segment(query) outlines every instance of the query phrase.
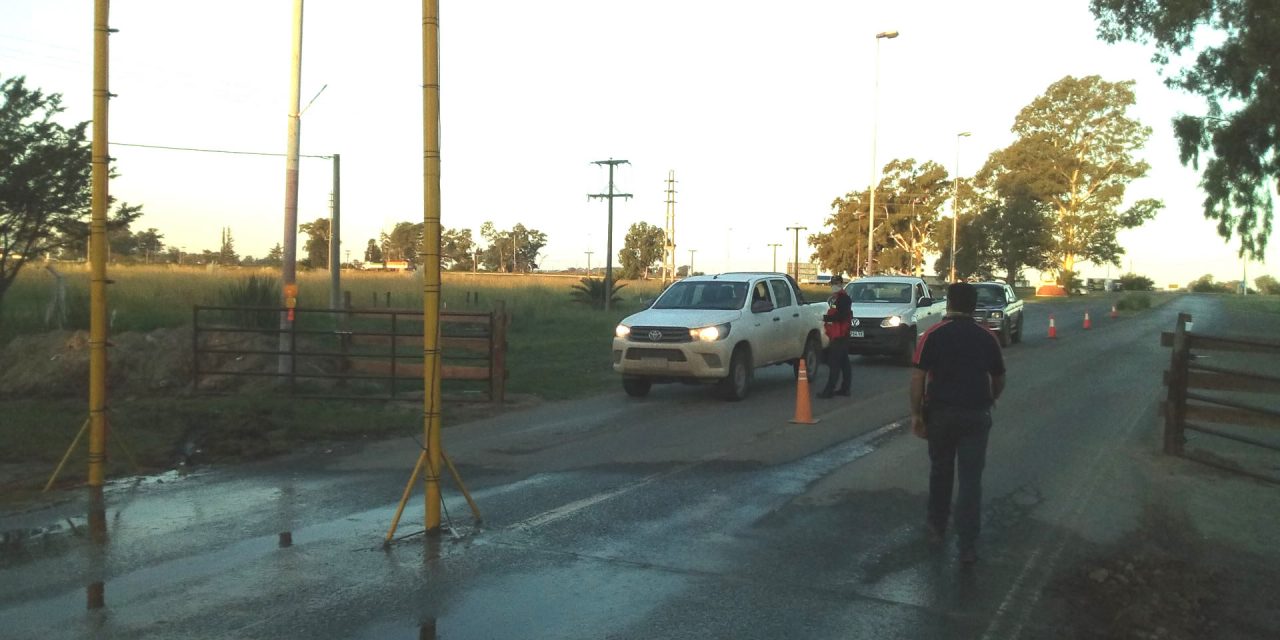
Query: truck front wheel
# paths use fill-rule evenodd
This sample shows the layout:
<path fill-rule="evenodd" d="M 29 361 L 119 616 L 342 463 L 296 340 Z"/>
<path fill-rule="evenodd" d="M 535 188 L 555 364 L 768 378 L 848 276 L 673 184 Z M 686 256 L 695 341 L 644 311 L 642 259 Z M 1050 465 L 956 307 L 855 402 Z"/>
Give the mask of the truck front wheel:
<path fill-rule="evenodd" d="M 720 390 L 723 397 L 730 401 L 739 401 L 747 397 L 752 377 L 752 367 L 750 350 L 744 346 L 740 346 L 733 351 L 727 377 L 720 381 Z"/>
<path fill-rule="evenodd" d="M 628 396 L 635 397 L 646 397 L 651 388 L 651 381 L 643 378 L 636 378 L 624 377 L 622 381 L 623 387 Z"/>

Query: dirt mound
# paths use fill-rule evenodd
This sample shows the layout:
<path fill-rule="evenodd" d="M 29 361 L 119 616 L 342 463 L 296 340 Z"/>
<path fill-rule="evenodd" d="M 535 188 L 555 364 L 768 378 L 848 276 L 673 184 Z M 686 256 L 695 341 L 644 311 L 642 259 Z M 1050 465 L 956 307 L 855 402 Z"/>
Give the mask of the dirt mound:
<path fill-rule="evenodd" d="M 0 398 L 59 397 L 82 395 L 87 393 L 90 355 L 89 334 L 84 331 L 56 331 L 42 334 L 22 335 L 15 338 L 0 351 Z M 186 328 L 155 330 L 147 333 L 129 332 L 114 335 L 109 338 L 108 357 L 108 384 L 111 389 L 124 393 L 170 392 L 190 384 L 192 367 L 191 330 Z"/>

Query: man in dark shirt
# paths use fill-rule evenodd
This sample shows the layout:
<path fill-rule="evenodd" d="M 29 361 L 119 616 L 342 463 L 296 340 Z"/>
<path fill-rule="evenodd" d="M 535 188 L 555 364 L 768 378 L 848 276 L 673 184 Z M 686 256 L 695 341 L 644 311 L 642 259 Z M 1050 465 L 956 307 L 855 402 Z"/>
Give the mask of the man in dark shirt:
<path fill-rule="evenodd" d="M 926 526 L 933 541 L 940 543 L 950 515 L 953 487 L 957 475 L 959 485 L 955 506 L 955 520 L 961 562 L 967 564 L 977 561 L 976 543 L 980 527 L 981 481 L 991 420 L 990 410 L 1004 389 L 1005 368 L 998 340 L 993 333 L 973 320 L 977 296 L 976 288 L 967 283 L 954 283 L 948 287 L 947 312 L 944 320 L 921 335 L 915 355 L 911 386 L 912 431 L 916 436 L 927 439 L 931 464 Z"/>

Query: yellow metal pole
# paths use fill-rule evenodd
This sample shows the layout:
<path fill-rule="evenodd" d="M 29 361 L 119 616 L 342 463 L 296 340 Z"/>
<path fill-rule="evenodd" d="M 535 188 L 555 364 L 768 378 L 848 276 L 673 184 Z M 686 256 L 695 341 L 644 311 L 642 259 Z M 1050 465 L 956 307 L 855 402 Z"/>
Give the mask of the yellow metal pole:
<path fill-rule="evenodd" d="M 424 197 L 424 250 L 422 255 L 424 274 L 424 325 L 423 329 L 424 361 L 424 425 L 427 459 L 425 482 L 425 527 L 428 534 L 439 534 L 441 522 L 441 499 L 440 476 L 441 463 L 440 410 L 441 391 L 440 340 L 441 278 L 440 267 L 441 240 L 440 147 L 439 42 L 439 0 L 423 0 Z"/>
<path fill-rule="evenodd" d="M 389 545 L 397 529 L 400 518 L 411 494 L 412 488 L 424 464 L 427 452 L 424 450 L 420 453 L 410 478 L 405 488 L 388 532 L 384 540 L 384 546 Z"/>
<path fill-rule="evenodd" d="M 101 487 L 105 481 L 106 435 L 107 312 L 106 287 L 108 283 L 106 265 L 107 248 L 106 235 L 109 169 L 108 144 L 108 30 L 109 0 L 95 0 L 94 34 L 92 156 L 92 185 L 89 259 L 91 267 L 89 418 L 88 484 L 92 487 Z"/>
<path fill-rule="evenodd" d="M 476 521 L 481 523 L 482 517 L 479 509 L 466 487 L 459 473 L 446 453 L 442 452 L 443 459 L 470 508 Z"/>
<path fill-rule="evenodd" d="M 82 438 L 89 425 L 89 420 L 86 419 L 71 444 L 66 451 L 60 462 L 55 469 L 49 480 L 41 491 L 46 493 L 52 486 L 72 453 Z"/>

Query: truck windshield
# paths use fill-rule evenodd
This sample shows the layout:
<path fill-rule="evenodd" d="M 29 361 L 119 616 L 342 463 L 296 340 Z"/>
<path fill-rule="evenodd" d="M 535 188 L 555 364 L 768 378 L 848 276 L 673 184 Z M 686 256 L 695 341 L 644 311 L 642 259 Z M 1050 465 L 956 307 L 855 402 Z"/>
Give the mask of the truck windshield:
<path fill-rule="evenodd" d="M 682 281 L 672 285 L 657 299 L 652 308 L 657 309 L 698 309 L 737 310 L 743 308 L 749 284 L 742 282 L 704 281 L 693 282 Z"/>
<path fill-rule="evenodd" d="M 912 299 L 911 295 L 912 285 L 905 283 L 871 282 L 855 282 L 848 285 L 847 292 L 854 303 L 862 302 L 911 303 Z"/>
<path fill-rule="evenodd" d="M 977 286 L 977 302 L 981 305 L 1002 305 L 1006 304 L 1003 287 L 981 286 Z"/>

